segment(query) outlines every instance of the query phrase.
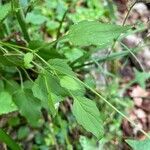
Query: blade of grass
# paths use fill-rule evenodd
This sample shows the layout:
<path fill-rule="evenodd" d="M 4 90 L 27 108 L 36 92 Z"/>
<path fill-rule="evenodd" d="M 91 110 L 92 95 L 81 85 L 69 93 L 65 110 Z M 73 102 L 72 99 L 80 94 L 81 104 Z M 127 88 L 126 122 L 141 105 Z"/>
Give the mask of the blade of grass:
<path fill-rule="evenodd" d="M 22 149 L 10 136 L 3 131 L 5 130 L 0 129 L 0 141 L 4 143 L 12 150 L 22 150 Z"/>

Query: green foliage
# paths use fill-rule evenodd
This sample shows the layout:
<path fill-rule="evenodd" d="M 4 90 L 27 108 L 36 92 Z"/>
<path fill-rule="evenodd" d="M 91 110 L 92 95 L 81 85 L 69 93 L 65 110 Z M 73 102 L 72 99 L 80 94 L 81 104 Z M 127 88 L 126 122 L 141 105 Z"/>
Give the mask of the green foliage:
<path fill-rule="evenodd" d="M 7 146 L 12 150 L 21 150 L 21 148 L 9 135 L 5 133 L 6 132 L 1 129 L 0 130 L 0 141 L 6 143 Z"/>
<path fill-rule="evenodd" d="M 135 70 L 135 77 L 134 82 L 139 84 L 141 87 L 145 88 L 146 87 L 146 83 L 145 83 L 150 77 L 150 73 L 148 72 L 140 72 L 137 70 Z"/>
<path fill-rule="evenodd" d="M 8 4 L 2 5 L 0 3 L 0 22 L 2 22 L 7 16 L 9 14 L 11 10 L 11 4 L 10 3 L 6 3 Z"/>
<path fill-rule="evenodd" d="M 17 136 L 19 137 L 17 138 L 21 140 L 27 137 L 29 135 L 30 131 L 28 127 L 24 126 L 24 127 L 19 128 Z"/>
<path fill-rule="evenodd" d="M 14 102 L 17 106 L 20 112 L 23 116 L 25 116 L 29 123 L 31 123 L 31 125 L 35 126 L 39 126 L 39 119 L 41 118 L 41 114 L 40 109 L 41 111 L 41 105 L 40 101 L 33 96 L 32 91 L 31 91 L 27 89 L 23 91 L 22 90 L 16 91 L 18 92 L 14 94 Z"/>
<path fill-rule="evenodd" d="M 133 149 L 134 150 L 149 150 L 150 146 L 150 139 L 146 139 L 142 141 L 132 140 L 126 140 L 126 141 Z"/>
<path fill-rule="evenodd" d="M 33 59 L 33 54 L 31 53 L 27 53 L 26 55 L 25 53 L 24 60 L 24 64 L 25 68 L 29 69 L 30 68 L 34 67 L 33 66 L 31 63 Z"/>
<path fill-rule="evenodd" d="M 98 139 L 102 138 L 104 130 L 103 131 L 103 127 L 100 114 L 99 111 L 94 102 L 86 98 L 82 97 L 74 97 L 74 102 L 73 106 L 72 111 L 77 120 L 77 122 L 83 126 L 86 130 L 92 132 Z"/>
<path fill-rule="evenodd" d="M 77 90 L 81 90 L 81 88 L 78 82 L 77 82 L 72 78 L 67 76 L 63 76 L 65 77 L 62 77 L 60 81 L 60 85 L 64 88 L 68 89 L 69 90 L 76 91 Z"/>
<path fill-rule="evenodd" d="M 46 20 L 47 22 L 47 18 L 41 15 L 41 14 L 34 13 L 30 12 L 32 13 L 28 13 L 26 17 L 26 19 L 27 23 L 31 23 L 35 25 L 40 25 L 44 23 Z"/>
<path fill-rule="evenodd" d="M 99 23 L 95 21 L 82 21 L 77 24 L 73 25 L 69 31 L 68 35 L 67 36 L 70 42 L 74 44 L 75 45 L 83 46 L 96 45 L 103 45 L 108 44 L 114 41 L 120 34 L 125 32 L 131 28 L 130 26 L 123 27 L 121 26 L 110 24 Z"/>
<path fill-rule="evenodd" d="M 66 60 L 58 59 L 50 59 L 48 62 L 52 68 L 52 69 L 56 71 L 56 73 L 61 74 L 73 76 L 75 76 L 75 74 L 72 70 L 67 63 L 67 61 Z"/>
<path fill-rule="evenodd" d="M 12 112 L 18 110 L 16 106 L 13 102 L 12 100 L 12 96 L 7 92 L 6 91 L 2 91 L 1 93 L 0 91 L 0 106 L 2 106 L 0 109 L 0 116 L 2 114 L 6 114 L 10 112 Z"/>
<path fill-rule="evenodd" d="M 33 139 L 32 149 L 38 150 L 59 149 L 86 149 L 105 149 L 105 145 L 107 149 L 114 149 L 114 145 L 110 144 L 114 139 L 120 143 L 122 140 L 122 133 L 120 127 L 122 123 L 123 116 L 132 124 L 125 115 L 128 108 L 132 106 L 131 101 L 127 98 L 120 94 L 120 80 L 108 70 L 106 71 L 101 67 L 99 63 L 103 63 L 127 56 L 131 53 L 127 51 L 114 52 L 109 55 L 104 56 L 98 53 L 94 56 L 95 52 L 111 47 L 113 42 L 122 38 L 120 35 L 130 32 L 131 26 L 122 26 L 105 22 L 111 22 L 111 18 L 115 22 L 114 5 L 109 1 L 104 7 L 102 1 L 97 0 L 85 1 L 80 2 L 76 0 L 71 1 L 61 0 L 30 1 L 24 0 L 19 1 L 11 1 L 15 11 L 7 18 L 11 10 L 11 4 L 3 2 L 0 6 L 0 21 L 3 26 L 0 29 L 0 115 L 6 115 L 12 113 L 14 116 L 8 119 L 7 125 L 12 127 L 8 131 L 15 135 L 17 132 L 16 140 L 23 144 L 31 146 L 31 144 L 26 143 L 32 134 Z M 0 141 L 6 143 L 9 148 L 13 150 L 17 150 L 22 149 L 0 128 Z M 150 78 L 149 73 L 135 71 L 135 80 L 132 82 L 140 84 L 143 88 L 147 87 L 145 81 Z M 102 75 L 106 78 L 107 86 L 104 84 L 97 88 L 97 83 L 91 74 L 93 67 L 98 76 Z M 127 140 L 128 144 L 133 148 L 147 145 L 149 141 L 143 142 L 139 142 Z M 1 22 L 5 19 L 6 22 Z"/>

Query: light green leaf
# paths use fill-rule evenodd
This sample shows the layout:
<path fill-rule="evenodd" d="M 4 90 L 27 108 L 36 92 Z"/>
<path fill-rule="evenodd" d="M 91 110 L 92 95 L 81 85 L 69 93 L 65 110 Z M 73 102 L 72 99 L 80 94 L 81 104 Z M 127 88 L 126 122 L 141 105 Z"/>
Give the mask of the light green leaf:
<path fill-rule="evenodd" d="M 35 25 L 40 25 L 47 21 L 49 19 L 47 18 L 41 14 L 39 13 L 33 12 L 31 12 L 27 14 L 26 19 L 27 23 L 31 23 Z"/>
<path fill-rule="evenodd" d="M 86 98 L 82 97 L 76 97 L 74 98 L 74 102 L 73 106 L 72 111 L 74 115 L 77 120 L 77 122 L 81 125 L 88 131 L 94 134 L 98 139 L 102 138 L 104 131 L 101 119 L 100 113 L 94 102 Z"/>
<path fill-rule="evenodd" d="M 26 118 L 30 124 L 34 126 L 38 126 L 38 122 L 41 116 L 41 104 L 39 100 L 33 96 L 32 92 L 29 90 L 23 90 L 25 91 L 20 90 L 19 91 L 15 93 L 13 99 L 15 103 L 19 109 L 20 113 L 25 117 L 26 117 Z"/>
<path fill-rule="evenodd" d="M 72 91 L 78 90 L 82 89 L 81 88 L 80 84 L 75 80 L 72 78 L 68 76 L 63 76 L 60 81 L 60 85 L 65 88 L 69 90 L 74 90 Z"/>
<path fill-rule="evenodd" d="M 29 52 L 25 54 L 24 57 L 24 66 L 27 68 L 32 68 L 33 66 L 31 63 L 33 59 L 33 54 Z"/>
<path fill-rule="evenodd" d="M 70 66 L 68 65 L 66 60 L 60 59 L 51 59 L 47 62 L 56 70 L 57 73 L 62 74 L 68 75 L 75 76 L 75 74 L 72 70 Z"/>
<path fill-rule="evenodd" d="M 0 91 L 0 116 L 2 114 L 6 114 L 17 110 L 17 107 L 12 100 L 12 99 L 11 95 L 7 92 L 6 91 L 2 91 L 1 93 Z"/>
<path fill-rule="evenodd" d="M 150 148 L 150 139 L 147 139 L 142 141 L 132 140 L 126 140 L 126 141 L 133 149 L 134 150 L 149 150 Z"/>
<path fill-rule="evenodd" d="M 140 72 L 137 70 L 135 70 L 135 81 L 133 81 L 137 83 L 143 88 L 145 88 L 146 84 L 145 85 L 146 79 L 147 81 L 150 77 L 150 73 L 148 72 Z"/>
<path fill-rule="evenodd" d="M 8 3 L 4 5 L 0 5 L 0 22 L 4 20 L 7 16 L 11 10 L 11 5 L 12 4 Z"/>
<path fill-rule="evenodd" d="M 64 54 L 69 61 L 72 62 L 80 58 L 86 53 L 83 49 L 75 48 L 70 49 L 70 47 L 64 47 L 63 51 L 64 53 Z"/>
<path fill-rule="evenodd" d="M 110 24 L 95 22 L 97 21 L 82 21 L 77 24 L 73 25 L 69 31 L 68 35 L 67 36 L 69 40 L 72 44 L 81 46 L 96 45 L 103 45 L 107 43 L 113 42 L 120 34 L 125 32 L 132 27 L 126 26 L 122 27 L 122 26 Z"/>
<path fill-rule="evenodd" d="M 98 149 L 96 143 L 93 139 L 89 139 L 85 136 L 80 136 L 80 139 L 79 139 L 83 150 L 94 150 Z"/>

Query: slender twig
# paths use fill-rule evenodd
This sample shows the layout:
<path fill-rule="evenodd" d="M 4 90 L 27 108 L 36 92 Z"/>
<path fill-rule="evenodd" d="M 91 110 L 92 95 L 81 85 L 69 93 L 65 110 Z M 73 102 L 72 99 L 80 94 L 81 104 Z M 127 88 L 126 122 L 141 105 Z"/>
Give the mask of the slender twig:
<path fill-rule="evenodd" d="M 60 23 L 57 34 L 57 38 L 56 39 L 58 40 L 61 34 L 61 29 L 65 18 L 68 12 L 69 8 L 64 12 L 61 22 L 60 20 Z"/>
<path fill-rule="evenodd" d="M 122 26 L 124 26 L 127 20 L 132 9 L 137 2 L 136 0 L 131 6 L 128 11 L 124 20 L 122 24 Z"/>

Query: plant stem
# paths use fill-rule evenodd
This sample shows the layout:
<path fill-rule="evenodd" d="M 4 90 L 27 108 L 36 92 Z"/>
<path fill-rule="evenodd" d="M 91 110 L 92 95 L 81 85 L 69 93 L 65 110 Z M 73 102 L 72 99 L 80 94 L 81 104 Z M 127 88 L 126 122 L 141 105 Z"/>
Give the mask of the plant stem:
<path fill-rule="evenodd" d="M 25 40 L 28 42 L 30 41 L 30 38 L 27 30 L 27 26 L 25 21 L 25 17 L 22 9 L 20 5 L 19 0 L 12 0 L 14 8 L 15 10 L 16 8 L 15 12 L 17 19 L 23 34 Z"/>

